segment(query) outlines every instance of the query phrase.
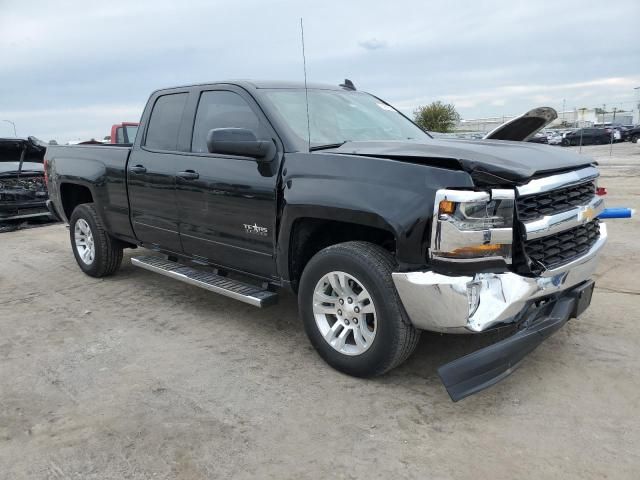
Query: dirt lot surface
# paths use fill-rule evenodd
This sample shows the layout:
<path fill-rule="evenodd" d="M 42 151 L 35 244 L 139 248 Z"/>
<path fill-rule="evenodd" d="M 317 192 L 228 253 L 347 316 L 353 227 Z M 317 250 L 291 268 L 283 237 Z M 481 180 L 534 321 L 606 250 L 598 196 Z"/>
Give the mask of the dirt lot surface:
<path fill-rule="evenodd" d="M 71 255 L 67 230 L 61 224 L 0 235 L 0 479 L 68 478 L 89 479 L 335 478 L 612 479 L 637 479 L 640 468 L 640 263 L 640 226 L 637 220 L 609 220 L 609 242 L 601 262 L 592 307 L 578 320 L 573 320 L 536 350 L 513 375 L 493 388 L 453 404 L 435 374 L 438 365 L 479 348 L 483 339 L 425 334 L 410 361 L 378 380 L 358 380 L 333 371 L 312 351 L 298 319 L 295 297 L 285 294 L 277 307 L 260 310 L 131 266 L 128 251 L 121 271 L 112 278 L 97 281 L 82 274 Z M 584 147 L 582 153 L 599 158 L 604 171 L 600 184 L 609 188 L 608 205 L 640 208 L 640 149 L 628 143 L 614 146 L 614 155 L 609 158 L 609 147 Z"/>

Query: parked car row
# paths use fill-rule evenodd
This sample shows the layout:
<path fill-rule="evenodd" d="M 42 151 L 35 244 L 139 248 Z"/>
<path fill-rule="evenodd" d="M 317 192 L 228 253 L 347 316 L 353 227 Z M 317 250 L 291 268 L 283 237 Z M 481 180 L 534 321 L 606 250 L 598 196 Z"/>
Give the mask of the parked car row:
<path fill-rule="evenodd" d="M 540 133 L 530 139 L 529 142 L 542 143 L 546 143 L 550 145 L 575 146 L 582 145 L 590 145 L 607 144 L 613 142 L 631 141 L 635 143 L 640 139 L 640 126 L 632 128 L 616 125 L 599 128 L 592 127 L 586 128 L 555 130 L 551 130 Z"/>

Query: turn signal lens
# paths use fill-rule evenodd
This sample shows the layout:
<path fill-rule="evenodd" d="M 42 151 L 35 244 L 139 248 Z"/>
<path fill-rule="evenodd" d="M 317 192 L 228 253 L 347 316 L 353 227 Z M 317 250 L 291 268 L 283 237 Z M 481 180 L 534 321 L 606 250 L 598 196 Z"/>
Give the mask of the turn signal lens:
<path fill-rule="evenodd" d="M 450 258 L 467 259 L 483 257 L 504 256 L 508 256 L 510 248 L 510 245 L 500 244 L 485 244 L 483 245 L 478 245 L 459 248 L 449 252 L 442 252 L 440 255 L 446 258 Z"/>
<path fill-rule="evenodd" d="M 501 251 L 504 246 L 501 244 L 488 244 L 486 245 L 481 245 L 465 247 L 456 249 L 451 253 L 458 254 L 479 254 L 496 253 Z"/>
<path fill-rule="evenodd" d="M 455 211 L 455 202 L 447 200 L 441 200 L 439 204 L 439 214 L 453 214 Z"/>
<path fill-rule="evenodd" d="M 596 195 L 601 196 L 603 196 L 607 194 L 607 190 L 606 187 L 598 187 L 596 190 Z"/>

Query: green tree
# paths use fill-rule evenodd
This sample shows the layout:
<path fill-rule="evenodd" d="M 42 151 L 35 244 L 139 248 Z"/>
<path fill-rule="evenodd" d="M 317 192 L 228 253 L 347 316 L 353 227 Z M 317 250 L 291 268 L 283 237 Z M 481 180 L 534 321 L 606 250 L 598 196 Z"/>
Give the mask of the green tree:
<path fill-rule="evenodd" d="M 431 131 L 445 133 L 453 131 L 455 126 L 460 121 L 460 117 L 453 104 L 445 104 L 440 101 L 435 101 L 428 105 L 418 107 L 414 112 L 414 121 L 421 127 L 426 130 Z"/>

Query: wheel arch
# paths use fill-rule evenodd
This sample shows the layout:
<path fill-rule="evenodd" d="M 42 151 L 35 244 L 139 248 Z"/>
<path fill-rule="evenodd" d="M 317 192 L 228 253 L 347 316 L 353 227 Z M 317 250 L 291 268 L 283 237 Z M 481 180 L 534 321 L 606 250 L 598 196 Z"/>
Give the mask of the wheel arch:
<path fill-rule="evenodd" d="M 278 268 L 284 280 L 296 291 L 301 274 L 309 260 L 319 251 L 329 246 L 355 240 L 366 241 L 380 246 L 394 255 L 397 247 L 397 235 L 393 228 L 380 217 L 376 215 L 339 209 L 328 208 L 285 219 L 280 231 L 278 246 L 279 250 L 278 261 Z M 336 220 L 337 217 L 346 220 Z"/>
<path fill-rule="evenodd" d="M 92 203 L 96 197 L 90 187 L 84 184 L 72 182 L 62 182 L 60 185 L 60 197 L 64 214 L 67 220 L 69 220 L 74 209 L 79 205 L 85 203 Z"/>

